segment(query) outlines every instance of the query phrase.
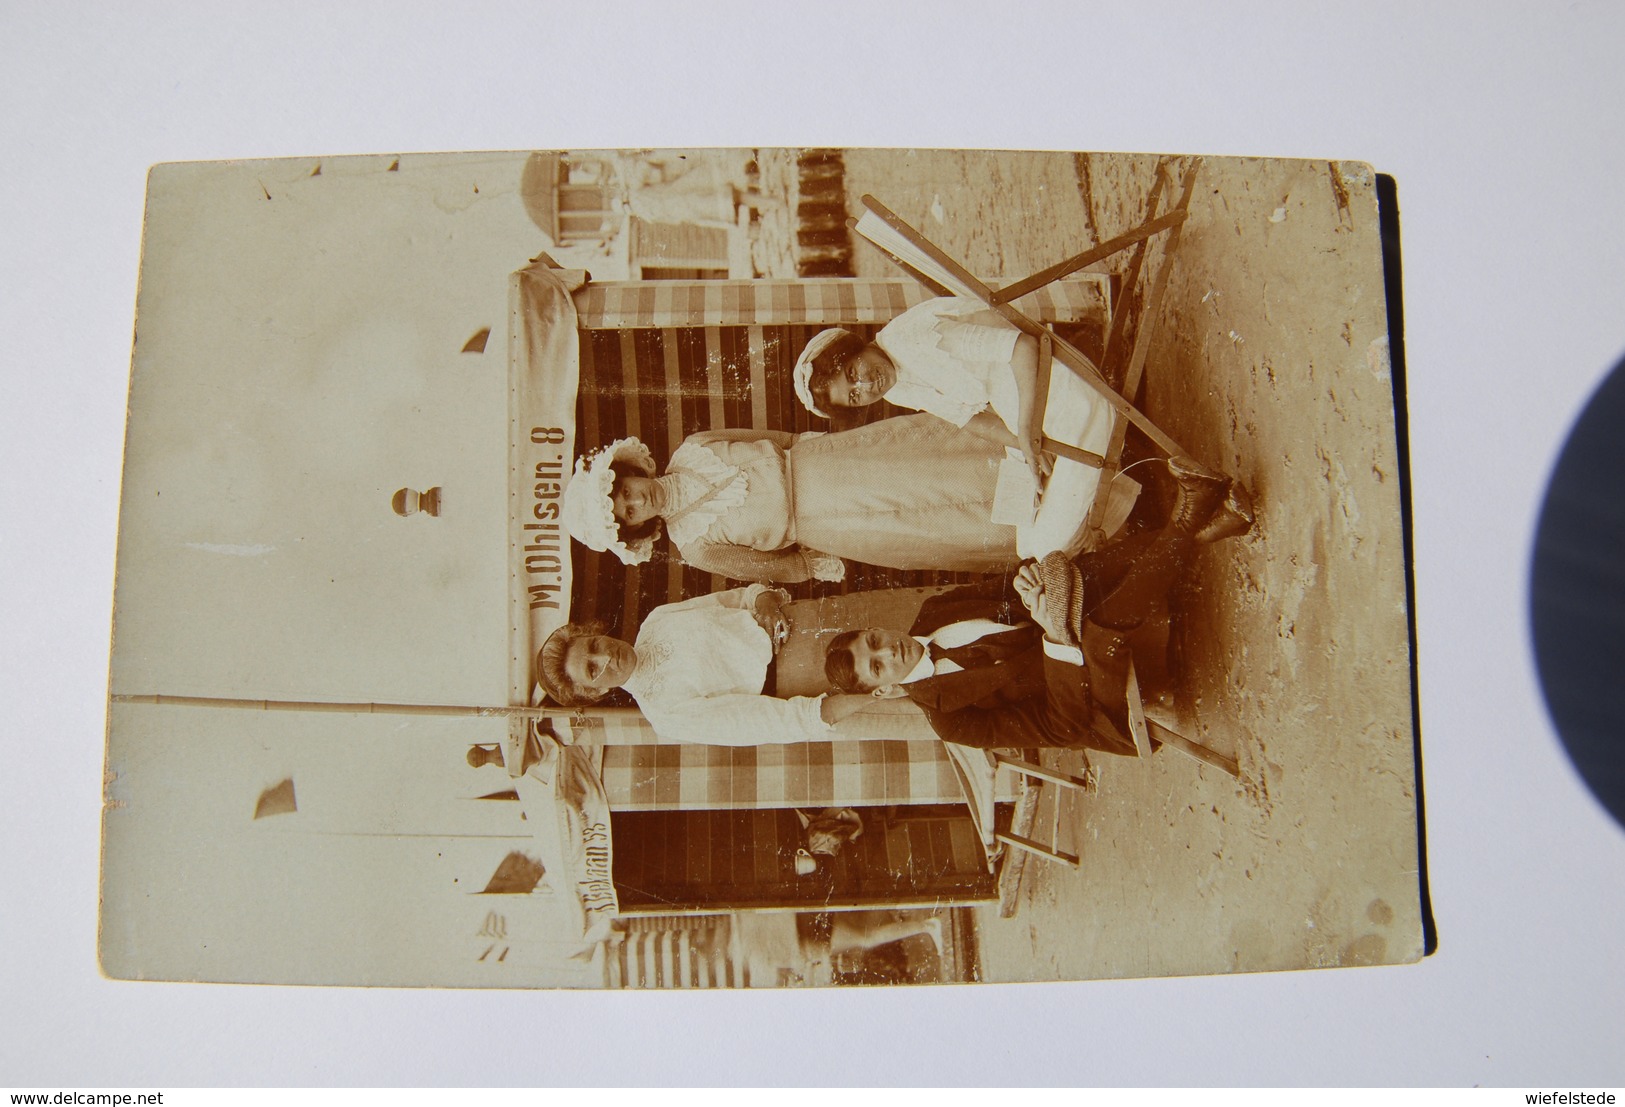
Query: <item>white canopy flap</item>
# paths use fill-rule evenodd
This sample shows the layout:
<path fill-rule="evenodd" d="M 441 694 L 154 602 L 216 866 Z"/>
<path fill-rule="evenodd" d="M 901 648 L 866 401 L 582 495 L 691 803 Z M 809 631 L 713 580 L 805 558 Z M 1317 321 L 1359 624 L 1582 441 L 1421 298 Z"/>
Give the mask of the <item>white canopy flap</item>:
<path fill-rule="evenodd" d="M 546 636 L 569 619 L 571 580 L 570 542 L 560 523 L 560 497 L 572 467 L 575 450 L 575 413 L 579 374 L 579 342 L 571 293 L 587 281 L 586 272 L 554 268 L 545 256 L 510 277 L 509 377 L 510 501 L 510 704 L 529 704 L 534 683 L 534 654 Z"/>

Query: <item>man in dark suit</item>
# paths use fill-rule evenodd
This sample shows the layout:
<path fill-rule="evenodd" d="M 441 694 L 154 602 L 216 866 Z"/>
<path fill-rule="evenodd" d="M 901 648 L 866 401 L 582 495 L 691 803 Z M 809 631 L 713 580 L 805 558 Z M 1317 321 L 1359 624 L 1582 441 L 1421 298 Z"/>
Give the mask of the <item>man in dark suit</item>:
<path fill-rule="evenodd" d="M 935 731 L 946 741 L 983 748 L 1068 747 L 1135 756 L 1135 743 L 1127 736 L 1121 694 L 1136 633 L 1166 613 L 1166 599 L 1195 543 L 1239 534 L 1252 524 L 1249 504 L 1243 520 L 1222 518 L 1239 495 L 1226 481 L 1179 459 L 1169 464 L 1179 490 L 1171 521 L 1162 529 L 1113 542 L 1070 563 L 1059 554 L 1021 567 L 1013 577 L 970 585 L 927 599 L 908 635 L 871 627 L 834 638 L 826 652 L 826 676 L 844 692 L 868 692 L 882 698 L 907 696 L 921 707 Z"/>

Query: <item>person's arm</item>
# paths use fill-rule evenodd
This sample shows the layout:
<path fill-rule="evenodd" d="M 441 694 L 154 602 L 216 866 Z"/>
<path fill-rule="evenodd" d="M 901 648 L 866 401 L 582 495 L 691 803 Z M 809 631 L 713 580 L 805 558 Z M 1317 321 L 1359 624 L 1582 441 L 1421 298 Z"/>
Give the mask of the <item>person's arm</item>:
<path fill-rule="evenodd" d="M 750 586 L 697 595 L 657 607 L 650 613 L 649 618 L 653 618 L 657 613 L 663 617 L 682 611 L 707 608 L 721 607 L 737 609 L 750 606 L 754 599 L 754 592 L 762 589 L 763 585 L 750 585 Z"/>
<path fill-rule="evenodd" d="M 847 566 L 842 558 L 803 546 L 800 550 L 807 561 L 808 569 L 813 579 L 833 582 L 845 580 Z"/>
<path fill-rule="evenodd" d="M 744 428 L 724 428 L 698 432 L 687 439 L 703 445 L 708 441 L 745 442 L 765 441 L 786 449 L 793 445 L 799 435 L 790 432 L 771 430 L 759 430 Z"/>
<path fill-rule="evenodd" d="M 1077 634 L 1067 623 L 1069 616 L 1065 599 L 1057 600 L 1045 587 L 1040 568 L 1030 561 L 1020 567 L 1013 578 L 1013 587 L 1031 618 L 1044 632 L 1047 651 L 1052 644 L 1071 649 L 1077 647 Z M 1077 654 L 1077 663 L 1082 664 L 1081 654 Z M 1063 654 L 1070 658 L 1074 654 Z"/>
<path fill-rule="evenodd" d="M 784 607 L 790 600 L 789 593 L 781 589 L 768 589 L 756 584 L 752 589 L 761 589 L 752 599 L 749 609 L 753 617 L 769 638 L 775 656 L 789 639 L 791 624 Z"/>
<path fill-rule="evenodd" d="M 734 580 L 793 583 L 815 578 L 814 563 L 800 548 L 794 546 L 775 551 L 762 551 L 743 546 L 711 542 L 699 539 L 679 548 L 683 562 L 707 572 L 716 573 Z"/>
<path fill-rule="evenodd" d="M 875 702 L 873 695 L 831 692 L 824 695 L 820 705 L 820 717 L 827 724 L 833 725 L 860 711 L 865 707 Z"/>
<path fill-rule="evenodd" d="M 719 745 L 743 746 L 832 741 L 835 735 L 824 715 L 824 701 L 830 697 L 795 697 L 786 699 L 764 695 L 731 694 L 705 697 L 670 706 L 639 704 L 658 735 L 673 740 Z M 828 709 L 838 718 L 845 717 L 863 705 L 838 704 Z M 866 696 L 838 698 L 868 700 Z"/>
<path fill-rule="evenodd" d="M 747 612 L 768 636 L 776 654 L 788 638 L 790 626 L 784 608 L 790 601 L 790 595 L 783 590 L 757 583 L 744 587 L 724 590 L 663 606 L 660 610 L 667 613 L 704 606 L 718 607 Z"/>
<path fill-rule="evenodd" d="M 975 364 L 993 367 L 1007 364 L 1017 396 L 1017 414 L 1014 426 L 1008 426 L 996 411 L 985 410 L 974 415 L 958 415 L 923 404 L 919 405 L 998 445 L 1020 449 L 1040 483 L 1049 473 L 1053 463 L 1042 449 L 1043 430 L 1037 395 L 1038 343 L 1034 337 L 1020 332 L 980 304 L 960 298 L 938 301 L 931 333 L 939 349 L 969 366 Z"/>
<path fill-rule="evenodd" d="M 984 410 L 974 415 L 964 425 L 963 429 L 977 436 L 1002 447 L 1022 448 L 1020 441 L 997 414 L 989 410 Z"/>
<path fill-rule="evenodd" d="M 1042 448 L 1043 430 L 1038 408 L 1037 381 L 1038 346 L 1035 338 L 1022 333 L 1016 340 L 1011 360 L 1011 370 L 1014 377 L 1018 398 L 1018 425 L 1015 429 L 1016 444 L 1026 458 L 1035 475 L 1040 481 L 1049 475 L 1053 462 Z"/>
<path fill-rule="evenodd" d="M 755 615 L 758 605 L 763 602 L 763 597 L 772 595 L 777 591 L 758 583 L 708 594 L 713 603 L 726 608 L 751 611 Z"/>

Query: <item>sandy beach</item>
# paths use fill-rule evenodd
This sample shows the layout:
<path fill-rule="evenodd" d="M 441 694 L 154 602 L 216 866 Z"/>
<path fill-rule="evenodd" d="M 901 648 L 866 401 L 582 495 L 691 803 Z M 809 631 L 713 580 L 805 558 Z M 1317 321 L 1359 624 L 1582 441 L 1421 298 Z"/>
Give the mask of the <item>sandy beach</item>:
<path fill-rule="evenodd" d="M 1421 956 L 1412 732 L 1399 480 L 1383 290 L 1373 263 L 1379 243 L 1374 179 L 1362 163 L 1226 161 L 1203 164 L 1147 361 L 1144 404 L 1150 415 L 1193 456 L 1240 479 L 1255 497 L 1259 522 L 1250 535 L 1203 549 L 1173 627 L 1180 675 L 1173 704 L 1182 732 L 1238 760 L 1240 779 L 1165 749 L 1146 763 L 1097 754 L 1098 793 L 1061 799 L 1060 846 L 1083 857 L 1081 871 L 1035 860 L 1027 864 L 1015 917 L 980 909 L 984 980 L 1076 979 L 1403 962 Z M 870 192 L 983 276 L 1019 277 L 1130 228 L 1142 212 L 1157 159 L 1044 153 L 1018 156 L 922 151 L 901 165 L 881 155 L 857 149 L 846 154 L 849 207 Z M 856 254 L 859 275 L 887 273 L 889 262 L 860 242 Z M 1038 824 L 1048 830 L 1053 791 L 1041 801 Z M 1080 768 L 1076 754 L 1052 758 L 1056 765 Z"/>

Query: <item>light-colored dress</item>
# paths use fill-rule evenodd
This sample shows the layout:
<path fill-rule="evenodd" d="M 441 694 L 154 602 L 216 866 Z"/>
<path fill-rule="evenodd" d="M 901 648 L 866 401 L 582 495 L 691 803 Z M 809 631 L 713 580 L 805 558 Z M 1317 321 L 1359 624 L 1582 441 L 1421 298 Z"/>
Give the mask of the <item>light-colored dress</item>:
<path fill-rule="evenodd" d="M 657 735 L 668 740 L 719 745 L 746 745 L 830 741 L 834 732 L 820 715 L 821 697 L 780 698 L 761 694 L 773 652 L 769 637 L 750 612 L 764 586 L 752 585 L 657 607 L 643 620 L 634 645 L 639 660 L 633 674 L 622 687 L 631 694 Z"/>
<path fill-rule="evenodd" d="M 1016 528 L 991 522 L 992 507 L 1002 449 L 928 414 L 884 420 L 848 431 L 797 435 L 771 431 L 724 430 L 694 434 L 677 449 L 660 480 L 668 493 L 664 515 L 667 531 L 686 563 L 739 580 L 793 582 L 811 578 L 836 579 L 834 557 L 894 568 L 997 572 L 1016 564 Z"/>
<path fill-rule="evenodd" d="M 944 297 L 922 302 L 893 319 L 873 339 L 892 361 L 899 377 L 885 398 L 894 404 L 931 413 L 961 428 L 983 410 L 992 410 L 1016 436 L 1020 434 L 1019 396 L 1011 366 L 1019 330 L 977 300 L 959 297 Z M 1076 555 L 1085 545 L 1084 527 L 1099 487 L 1100 469 L 1065 458 L 1057 458 L 1035 518 L 1017 527 L 1017 548 L 1023 558 L 1038 558 L 1055 549 Z M 1043 427 L 1047 436 L 1101 455 L 1107 452 L 1115 415 L 1105 398 L 1065 367 L 1057 367 L 1052 374 Z"/>

